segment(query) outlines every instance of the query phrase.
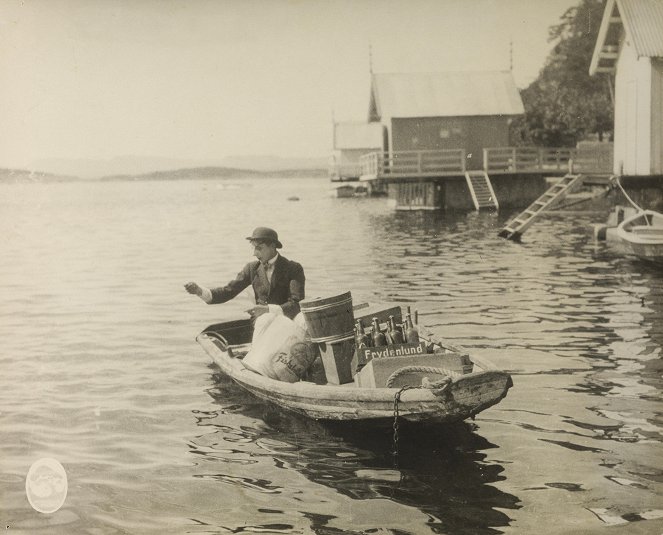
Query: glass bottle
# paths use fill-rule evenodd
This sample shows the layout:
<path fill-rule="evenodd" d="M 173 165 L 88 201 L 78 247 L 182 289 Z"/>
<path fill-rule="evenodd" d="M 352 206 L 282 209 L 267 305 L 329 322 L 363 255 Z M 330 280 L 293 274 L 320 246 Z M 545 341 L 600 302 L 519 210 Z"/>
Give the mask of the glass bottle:
<path fill-rule="evenodd" d="M 373 335 L 373 347 L 379 347 L 387 345 L 386 338 L 384 334 L 380 329 L 377 316 L 372 319 Z"/>
<path fill-rule="evenodd" d="M 357 326 L 355 324 L 354 330 L 354 334 L 355 346 L 358 348 L 363 348 L 364 346 L 361 334 Z"/>
<path fill-rule="evenodd" d="M 407 343 L 419 343 L 419 336 L 418 331 L 412 322 L 411 314 L 406 314 L 406 319 L 405 326 L 406 324 L 405 332 L 405 336 Z"/>
<path fill-rule="evenodd" d="M 403 344 L 404 340 L 403 335 L 396 325 L 393 314 L 389 318 L 389 334 L 391 338 L 393 344 Z"/>
<path fill-rule="evenodd" d="M 366 333 L 361 319 L 357 319 L 355 329 L 355 342 L 358 347 L 371 347 L 371 337 Z"/>

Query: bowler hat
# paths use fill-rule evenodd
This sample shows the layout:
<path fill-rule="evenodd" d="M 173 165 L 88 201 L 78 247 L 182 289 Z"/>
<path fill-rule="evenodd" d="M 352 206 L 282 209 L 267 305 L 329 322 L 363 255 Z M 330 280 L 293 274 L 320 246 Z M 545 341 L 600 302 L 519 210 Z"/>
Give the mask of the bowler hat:
<path fill-rule="evenodd" d="M 274 242 L 276 248 L 282 248 L 283 246 L 281 242 L 279 241 L 277 232 L 271 228 L 263 227 L 258 227 L 253 230 L 252 236 L 245 238 L 248 240 L 261 240 Z"/>

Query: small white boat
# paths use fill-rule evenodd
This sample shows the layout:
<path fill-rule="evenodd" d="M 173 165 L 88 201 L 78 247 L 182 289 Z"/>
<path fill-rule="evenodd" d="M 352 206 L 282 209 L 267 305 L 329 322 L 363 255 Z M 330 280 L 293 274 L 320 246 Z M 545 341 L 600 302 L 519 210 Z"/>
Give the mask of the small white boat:
<path fill-rule="evenodd" d="M 636 256 L 641 259 L 659 263 L 663 263 L 663 214 L 652 210 L 642 210 L 634 215 L 625 219 L 617 228 L 616 234 L 627 248 Z"/>

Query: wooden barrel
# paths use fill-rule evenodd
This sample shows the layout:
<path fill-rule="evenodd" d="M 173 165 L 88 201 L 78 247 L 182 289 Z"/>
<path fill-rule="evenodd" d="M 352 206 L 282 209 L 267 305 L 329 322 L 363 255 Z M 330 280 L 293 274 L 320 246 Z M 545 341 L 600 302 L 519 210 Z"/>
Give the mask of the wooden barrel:
<path fill-rule="evenodd" d="M 308 332 L 313 342 L 333 343 L 353 338 L 354 334 L 354 319 L 351 292 L 334 296 L 300 301 L 300 308 L 305 320 Z"/>

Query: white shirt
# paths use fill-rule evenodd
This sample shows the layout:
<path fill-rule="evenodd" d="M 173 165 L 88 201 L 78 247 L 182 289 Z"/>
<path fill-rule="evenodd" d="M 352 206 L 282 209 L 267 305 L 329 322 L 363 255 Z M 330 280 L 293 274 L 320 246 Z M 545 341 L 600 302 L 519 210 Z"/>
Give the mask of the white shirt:
<path fill-rule="evenodd" d="M 274 257 L 267 261 L 267 265 L 265 269 L 268 280 L 271 283 L 272 276 L 274 272 L 275 267 L 275 263 L 277 260 L 279 256 L 278 252 Z"/>

